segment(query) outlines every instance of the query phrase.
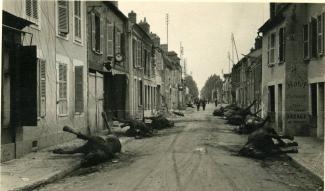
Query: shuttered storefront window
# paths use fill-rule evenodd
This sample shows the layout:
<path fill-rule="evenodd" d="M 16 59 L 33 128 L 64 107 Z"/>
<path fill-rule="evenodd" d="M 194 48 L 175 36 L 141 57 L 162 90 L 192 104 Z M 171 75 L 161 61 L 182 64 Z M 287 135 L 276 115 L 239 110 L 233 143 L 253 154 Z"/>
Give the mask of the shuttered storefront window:
<path fill-rule="evenodd" d="M 84 109 L 84 104 L 83 87 L 83 66 L 75 66 L 75 112 L 78 113 L 83 113 Z"/>

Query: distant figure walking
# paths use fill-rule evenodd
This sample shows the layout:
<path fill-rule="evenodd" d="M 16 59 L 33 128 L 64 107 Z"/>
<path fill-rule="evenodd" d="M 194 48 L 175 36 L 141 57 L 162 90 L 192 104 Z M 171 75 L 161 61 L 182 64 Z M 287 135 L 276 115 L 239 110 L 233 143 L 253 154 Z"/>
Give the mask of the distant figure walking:
<path fill-rule="evenodd" d="M 200 102 L 201 102 L 203 109 L 204 111 L 205 109 L 206 103 L 207 103 L 206 99 L 203 98 Z"/>
<path fill-rule="evenodd" d="M 197 111 L 201 110 L 200 109 L 200 101 L 201 100 L 197 99 L 196 98 L 195 103 L 197 107 Z"/>

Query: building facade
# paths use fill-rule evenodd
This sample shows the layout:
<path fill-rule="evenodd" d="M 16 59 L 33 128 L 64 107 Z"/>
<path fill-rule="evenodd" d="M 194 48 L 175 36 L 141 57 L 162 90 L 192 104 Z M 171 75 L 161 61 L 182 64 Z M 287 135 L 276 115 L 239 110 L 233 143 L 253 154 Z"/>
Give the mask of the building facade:
<path fill-rule="evenodd" d="M 290 4 L 284 3 L 276 4 L 272 3 L 270 6 L 270 18 L 259 30 L 263 35 L 262 62 L 262 114 L 271 116 L 275 129 L 285 134 L 298 135 L 307 135 L 323 137 L 324 125 L 324 61 L 323 57 L 324 51 L 324 18 L 325 4 Z M 307 97 L 309 101 L 305 101 Z"/>
<path fill-rule="evenodd" d="M 31 151 L 70 140 L 75 137 L 61 131 L 64 125 L 72 126 L 82 132 L 87 132 L 87 68 L 86 13 L 86 7 L 84 2 L 60 1 L 3 1 L 3 23 L 2 72 L 2 101 L 1 148 L 3 161 L 19 157 Z M 21 61 L 13 59 L 21 53 Z"/>

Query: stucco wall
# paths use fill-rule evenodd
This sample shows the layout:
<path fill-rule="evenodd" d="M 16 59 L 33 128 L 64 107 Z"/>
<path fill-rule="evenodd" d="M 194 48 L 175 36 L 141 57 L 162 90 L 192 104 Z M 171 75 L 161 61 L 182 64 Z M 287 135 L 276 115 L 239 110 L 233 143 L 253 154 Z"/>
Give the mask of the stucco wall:
<path fill-rule="evenodd" d="M 33 33 L 32 45 L 37 45 L 37 54 L 38 58 L 46 59 L 46 114 L 44 118 L 39 118 L 37 127 L 17 127 L 16 140 L 17 158 L 31 151 L 33 141 L 38 141 L 38 147 L 41 148 L 60 143 L 70 139 L 75 138 L 76 137 L 62 132 L 63 125 L 69 125 L 83 132 L 87 132 L 86 126 L 87 106 L 87 64 L 86 55 L 87 57 L 85 36 L 83 39 L 84 41 L 82 46 L 78 45 L 73 42 L 73 23 L 71 18 L 73 18 L 73 2 L 69 2 L 69 32 L 67 40 L 57 37 L 56 26 L 56 13 L 55 3 L 52 1 L 41 1 L 39 12 L 40 23 L 39 27 L 31 26 L 24 28 L 23 30 Z M 68 115 L 65 117 L 57 117 L 57 82 L 56 61 L 59 55 L 65 57 L 68 61 Z M 76 115 L 74 111 L 74 64 L 76 61 L 83 64 L 84 68 L 84 73 L 83 78 L 84 82 L 83 86 L 84 100 L 84 113 Z M 25 8 L 24 1 L 12 0 L 14 1 L 3 1 L 3 9 L 14 15 L 25 18 L 24 13 Z M 85 29 L 86 24 L 85 15 L 83 15 L 82 30 L 82 34 L 85 35 Z M 82 2 L 82 14 L 87 13 L 83 2 Z M 29 40 L 28 38 L 22 43 L 25 45 L 29 45 Z"/>

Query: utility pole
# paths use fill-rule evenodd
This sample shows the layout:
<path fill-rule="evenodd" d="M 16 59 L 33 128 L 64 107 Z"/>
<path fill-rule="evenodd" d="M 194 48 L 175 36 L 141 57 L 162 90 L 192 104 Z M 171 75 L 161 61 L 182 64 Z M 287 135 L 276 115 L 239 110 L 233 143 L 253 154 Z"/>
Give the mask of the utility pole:
<path fill-rule="evenodd" d="M 169 19 L 169 15 L 167 12 L 166 16 L 166 20 L 167 32 L 167 51 L 168 49 L 168 34 L 169 30 L 168 32 Z"/>

